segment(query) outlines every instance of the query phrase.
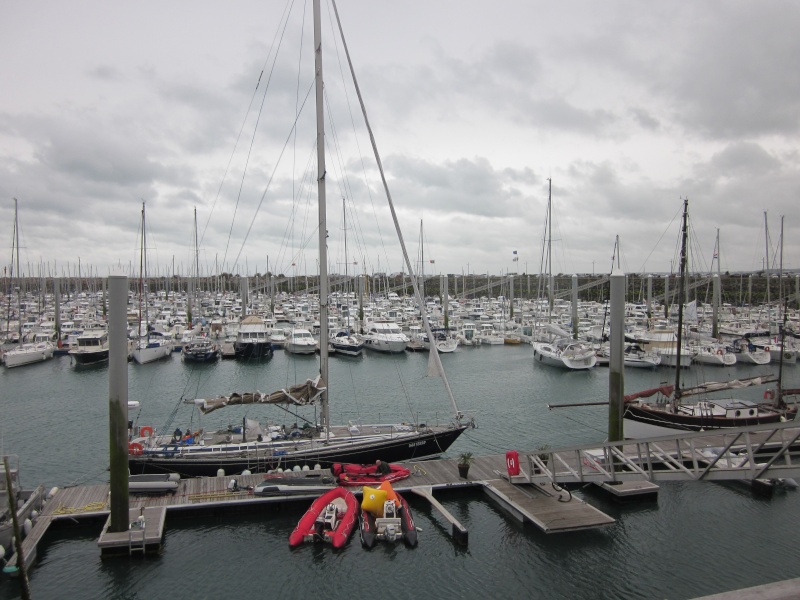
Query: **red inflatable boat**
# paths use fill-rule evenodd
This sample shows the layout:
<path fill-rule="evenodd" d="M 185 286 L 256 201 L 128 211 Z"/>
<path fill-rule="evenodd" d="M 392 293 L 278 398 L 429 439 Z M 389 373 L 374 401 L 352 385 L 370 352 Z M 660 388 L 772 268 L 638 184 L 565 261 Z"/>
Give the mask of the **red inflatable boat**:
<path fill-rule="evenodd" d="M 339 485 L 344 486 L 361 486 L 365 485 L 376 486 L 385 481 L 394 482 L 407 478 L 410 474 L 410 470 L 398 464 L 390 464 L 390 471 L 387 475 L 378 473 L 376 465 L 369 465 L 347 464 L 335 463 L 332 468 L 333 475 L 337 478 Z"/>
<path fill-rule="evenodd" d="M 335 548 L 342 548 L 347 544 L 355 528 L 360 508 L 357 499 L 349 490 L 337 486 L 316 499 L 300 520 L 297 526 L 289 536 L 289 545 L 293 548 L 307 542 L 323 541 L 329 543 Z"/>

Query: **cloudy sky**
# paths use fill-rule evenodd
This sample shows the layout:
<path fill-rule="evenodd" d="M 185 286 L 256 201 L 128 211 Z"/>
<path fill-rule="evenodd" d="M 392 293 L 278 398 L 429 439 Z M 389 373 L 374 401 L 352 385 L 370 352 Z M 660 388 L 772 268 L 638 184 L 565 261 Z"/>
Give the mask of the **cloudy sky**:
<path fill-rule="evenodd" d="M 553 272 L 609 272 L 617 235 L 623 271 L 664 273 L 674 266 L 682 198 L 689 198 L 693 269 L 710 270 L 718 229 L 722 271 L 758 270 L 778 260 L 781 215 L 784 219 L 784 268 L 800 268 L 800 135 L 800 4 L 787 1 L 663 2 L 411 1 L 339 0 L 339 13 L 411 259 L 419 264 L 421 229 L 426 273 L 539 272 L 550 178 L 552 182 Z M 308 274 L 318 271 L 311 2 L 190 1 L 123 3 L 36 1 L 5 2 L 0 27 L 0 265 L 11 262 L 14 200 L 18 198 L 22 271 L 64 274 L 81 266 L 105 275 L 111 265 L 139 265 L 141 202 L 146 202 L 148 261 L 151 273 L 191 272 L 197 209 L 200 271 L 266 272 Z M 404 267 L 339 39 L 333 38 L 332 6 L 323 0 L 322 16 L 326 124 L 329 262 L 334 271 L 399 271 Z"/>

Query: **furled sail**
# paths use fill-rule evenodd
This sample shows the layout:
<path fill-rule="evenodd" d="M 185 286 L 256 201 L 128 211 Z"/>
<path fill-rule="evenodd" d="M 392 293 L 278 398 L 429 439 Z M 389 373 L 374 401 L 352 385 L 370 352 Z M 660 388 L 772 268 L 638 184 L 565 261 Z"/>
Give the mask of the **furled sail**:
<path fill-rule="evenodd" d="M 194 402 L 203 414 L 207 414 L 215 410 L 232 405 L 257 404 L 283 404 L 306 405 L 315 403 L 326 390 L 326 385 L 323 379 L 319 376 L 313 380 L 309 379 L 305 382 L 267 394 L 263 394 L 257 391 L 240 394 L 235 392 L 228 396 L 221 396 L 211 399 L 195 399 Z"/>

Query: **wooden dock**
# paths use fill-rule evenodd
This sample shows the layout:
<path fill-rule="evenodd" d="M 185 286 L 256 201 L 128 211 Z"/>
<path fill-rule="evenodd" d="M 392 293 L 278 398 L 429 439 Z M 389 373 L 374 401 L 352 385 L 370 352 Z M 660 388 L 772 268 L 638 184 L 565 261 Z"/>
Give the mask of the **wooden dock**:
<path fill-rule="evenodd" d="M 441 459 L 406 464 L 412 475 L 394 485 L 396 491 L 413 493 L 426 499 L 452 525 L 455 542 L 466 545 L 468 538 L 467 529 L 434 498 L 435 491 L 480 487 L 507 512 L 522 521 L 529 521 L 547 533 L 572 531 L 609 525 L 615 520 L 567 492 L 551 492 L 544 485 L 530 484 L 524 477 L 508 479 L 504 455 L 495 455 L 475 458 L 467 479 L 460 479 L 456 460 Z M 174 494 L 152 495 L 131 495 L 129 499 L 130 522 L 132 526 L 128 532 L 108 533 L 108 520 L 98 542 L 102 554 L 160 550 L 167 513 L 213 508 L 255 507 L 262 504 L 279 504 L 298 501 L 307 502 L 317 497 L 318 493 L 265 496 L 255 496 L 251 490 L 264 479 L 264 474 L 183 479 Z M 62 519 L 106 518 L 109 514 L 109 484 L 61 488 L 45 505 L 29 535 L 22 542 L 27 566 L 35 559 L 37 545 L 51 524 Z M 229 486 L 231 479 L 236 479 L 237 489 L 231 490 Z M 13 567 L 18 559 L 14 554 L 8 565 Z M 139 527 L 139 516 L 143 517 L 144 528 Z M 330 475 L 329 469 L 320 474 Z"/>

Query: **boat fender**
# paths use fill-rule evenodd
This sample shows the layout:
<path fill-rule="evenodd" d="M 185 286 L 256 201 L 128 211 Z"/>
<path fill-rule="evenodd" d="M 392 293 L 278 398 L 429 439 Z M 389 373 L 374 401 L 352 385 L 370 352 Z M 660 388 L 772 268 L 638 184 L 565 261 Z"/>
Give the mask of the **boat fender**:
<path fill-rule="evenodd" d="M 302 471 L 310 471 L 310 467 L 308 465 L 304 465 L 303 464 Z"/>
<path fill-rule="evenodd" d="M 31 513 L 31 520 L 34 520 L 39 516 L 39 512 L 37 510 L 33 510 Z"/>
<path fill-rule="evenodd" d="M 765 391 L 763 396 L 765 400 L 773 400 L 774 398 L 774 394 L 773 390 L 769 389 L 765 390 Z"/>
<path fill-rule="evenodd" d="M 33 527 L 33 525 L 31 519 L 27 518 L 26 518 L 23 523 L 23 532 L 24 536 L 28 536 Z"/>
<path fill-rule="evenodd" d="M 252 474 L 250 470 L 248 469 L 246 469 L 242 471 L 241 475 L 250 475 Z"/>
<path fill-rule="evenodd" d="M 49 491 L 47 495 L 48 500 L 53 498 L 59 490 L 58 487 L 52 487 Z"/>
<path fill-rule="evenodd" d="M 299 465 L 295 465 L 292 470 L 292 471 L 296 472 L 300 472 L 301 470 L 300 466 Z"/>
<path fill-rule="evenodd" d="M 383 518 L 384 510 L 384 504 L 387 498 L 387 491 L 367 486 L 363 486 L 363 497 L 361 507 L 364 510 L 379 518 Z"/>
<path fill-rule="evenodd" d="M 321 465 L 318 463 L 317 462 L 314 466 L 314 470 L 316 471 L 321 470 Z"/>
<path fill-rule="evenodd" d="M 217 477 L 223 477 L 225 476 L 225 472 L 224 469 L 221 468 L 217 470 Z"/>
<path fill-rule="evenodd" d="M 153 435 L 154 431 L 153 427 L 149 426 L 145 426 L 140 429 L 140 436 L 145 437 L 149 437 Z"/>

